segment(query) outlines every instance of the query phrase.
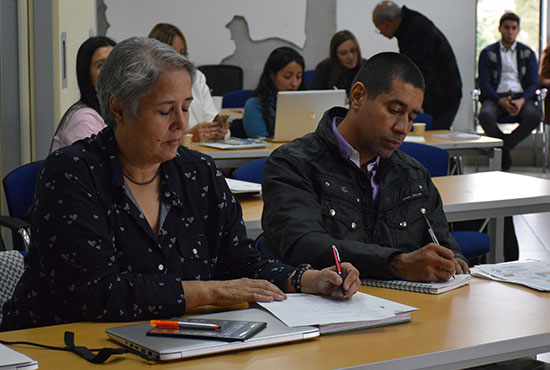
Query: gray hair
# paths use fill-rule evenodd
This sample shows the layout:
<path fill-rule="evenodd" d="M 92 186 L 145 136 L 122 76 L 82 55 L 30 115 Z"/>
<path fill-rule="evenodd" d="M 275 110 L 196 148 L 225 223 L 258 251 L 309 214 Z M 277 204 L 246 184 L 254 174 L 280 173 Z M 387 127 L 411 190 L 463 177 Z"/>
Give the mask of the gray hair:
<path fill-rule="evenodd" d="M 398 18 L 402 16 L 402 9 L 396 4 L 392 1 L 381 1 L 375 9 L 374 17 L 376 21 L 393 21 Z"/>
<path fill-rule="evenodd" d="M 115 97 L 120 100 L 124 108 L 124 113 L 131 117 L 135 117 L 142 99 L 145 95 L 149 94 L 163 72 L 181 69 L 185 69 L 190 75 L 192 83 L 194 79 L 196 68 L 192 63 L 171 46 L 154 39 L 143 37 L 132 37 L 117 44 L 111 52 L 102 66 L 97 85 L 98 97 L 103 118 L 108 125 L 115 127 L 116 123 L 109 105 L 110 98 Z"/>

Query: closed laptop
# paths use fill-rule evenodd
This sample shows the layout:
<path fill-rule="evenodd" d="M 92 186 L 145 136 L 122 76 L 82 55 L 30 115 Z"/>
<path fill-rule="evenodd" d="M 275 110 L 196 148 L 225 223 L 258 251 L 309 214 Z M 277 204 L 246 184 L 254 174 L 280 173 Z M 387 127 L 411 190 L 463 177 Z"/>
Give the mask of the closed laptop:
<path fill-rule="evenodd" d="M 126 346 L 138 351 L 152 356 L 156 359 L 161 361 L 178 359 L 256 347 L 295 341 L 299 341 L 319 336 L 318 328 L 311 326 L 306 326 L 290 328 L 269 313 L 260 309 L 253 308 L 251 309 L 230 311 L 197 316 L 193 318 L 213 318 L 227 320 L 257 321 L 266 322 L 268 326 L 246 341 L 234 341 L 230 342 L 217 340 L 150 336 L 145 335 L 152 327 L 147 323 L 114 327 L 106 330 L 107 335 L 112 339 Z"/>

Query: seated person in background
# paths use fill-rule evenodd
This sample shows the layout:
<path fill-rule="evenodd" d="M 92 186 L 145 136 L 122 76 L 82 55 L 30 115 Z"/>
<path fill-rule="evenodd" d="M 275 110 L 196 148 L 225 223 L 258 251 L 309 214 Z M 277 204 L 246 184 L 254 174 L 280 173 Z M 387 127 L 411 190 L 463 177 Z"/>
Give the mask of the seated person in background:
<path fill-rule="evenodd" d="M 512 164 L 510 151 L 520 142 L 527 137 L 540 122 L 540 113 L 535 104 L 535 92 L 539 85 L 538 65 L 535 53 L 532 49 L 516 40 L 520 30 L 520 19 L 515 13 L 505 13 L 500 19 L 499 23 L 500 41 L 486 47 L 480 54 L 478 66 L 478 82 L 481 93 L 480 99 L 482 104 L 479 116 L 479 122 L 488 136 L 503 139 L 502 168 L 505 172 L 511 168 Z M 497 119 L 507 113 L 513 117 L 518 117 L 519 126 L 510 134 L 504 134 L 497 125 Z"/>
<path fill-rule="evenodd" d="M 106 37 L 99 36 L 89 38 L 78 49 L 76 62 L 77 80 L 81 96 L 79 101 L 74 104 L 67 110 L 58 126 L 53 138 L 50 148 L 50 152 L 71 144 L 78 140 L 85 138 L 97 133 L 107 126 L 100 114 L 100 109 L 96 89 L 97 81 L 101 66 L 115 45 L 114 41 Z"/>
<path fill-rule="evenodd" d="M 449 231 L 440 196 L 425 168 L 415 160 L 397 149 L 410 131 L 413 120 L 422 107 L 424 80 L 420 71 L 410 59 L 398 53 L 380 53 L 367 60 L 356 75 L 350 96 L 350 110 L 336 106 L 325 113 L 316 131 L 279 148 L 270 156 L 263 171 L 262 188 L 264 203 L 262 222 L 264 233 L 262 249 L 290 264 L 309 262 L 318 269 L 331 265 L 332 257 L 329 246 L 335 245 L 339 248 L 341 260 L 353 262 L 363 277 L 417 281 L 440 281 L 449 279 L 454 274 L 469 272 L 466 260 Z M 440 245 L 432 242 L 423 213 L 428 217 Z"/>
<path fill-rule="evenodd" d="M 305 90 L 305 85 L 303 75 L 305 63 L 303 57 L 294 49 L 287 47 L 279 47 L 271 52 L 266 62 L 258 84 L 251 97 L 246 101 L 243 116 L 243 127 L 247 136 L 252 138 L 261 137 L 270 137 L 274 136 L 276 103 L 277 95 L 278 91 L 290 91 Z"/>
<path fill-rule="evenodd" d="M 229 137 L 228 123 L 221 120 L 210 93 L 210 89 L 207 84 L 205 75 L 200 71 L 196 69 L 196 76 L 192 87 L 193 101 L 189 110 L 189 128 L 187 134 L 193 134 L 192 141 L 197 142 L 212 140 L 222 140 Z M 156 39 L 172 46 L 187 58 L 188 52 L 186 40 L 180 29 L 173 25 L 166 23 L 159 23 L 153 27 L 148 37 Z"/>
<path fill-rule="evenodd" d="M 544 50 L 543 55 L 541 59 L 540 72 L 540 86 L 545 88 L 550 89 L 550 44 Z M 545 101 L 545 112 L 544 123 L 550 123 L 550 94 L 547 94 Z"/>
<path fill-rule="evenodd" d="M 209 157 L 179 145 L 187 126 L 189 105 L 192 101 L 192 82 L 195 72 L 193 64 L 171 47 L 154 39 L 135 37 L 119 43 L 104 64 L 97 87 L 102 113 L 108 126 L 96 136 L 59 150 L 46 159 L 38 184 L 32 218 L 32 244 L 28 255 L 27 266 L 11 300 L 6 303 L 1 329 L 6 330 L 79 321 L 126 321 L 179 316 L 193 307 L 210 304 L 222 306 L 246 302 L 280 300 L 286 299 L 283 291 L 292 292 L 298 290 L 345 299 L 340 287 L 342 280 L 333 267 L 318 271 L 301 266 L 297 269 L 261 255 L 251 240 L 247 238 L 240 206 L 229 189 L 223 176 Z M 359 287 L 359 273 L 350 263 L 344 263 L 344 284 L 349 299 Z"/>
<path fill-rule="evenodd" d="M 343 30 L 334 34 L 330 42 L 330 48 L 329 57 L 318 64 L 314 72 L 313 79 L 309 88 L 314 90 L 329 89 L 345 89 L 349 97 L 352 82 L 356 74 L 364 60 L 361 56 L 360 47 L 354 35 L 349 30 Z"/>

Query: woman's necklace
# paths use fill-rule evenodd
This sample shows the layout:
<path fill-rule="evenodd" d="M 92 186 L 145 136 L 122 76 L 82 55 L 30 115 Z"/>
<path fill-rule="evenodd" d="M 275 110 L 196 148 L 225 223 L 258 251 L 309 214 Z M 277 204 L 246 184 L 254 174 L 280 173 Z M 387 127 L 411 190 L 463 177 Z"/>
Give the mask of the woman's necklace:
<path fill-rule="evenodd" d="M 152 183 L 158 176 L 160 172 L 160 165 L 154 176 L 149 180 L 144 182 L 140 182 L 136 181 L 129 176 L 124 170 L 122 172 L 124 177 L 134 184 L 141 186 L 147 185 Z"/>

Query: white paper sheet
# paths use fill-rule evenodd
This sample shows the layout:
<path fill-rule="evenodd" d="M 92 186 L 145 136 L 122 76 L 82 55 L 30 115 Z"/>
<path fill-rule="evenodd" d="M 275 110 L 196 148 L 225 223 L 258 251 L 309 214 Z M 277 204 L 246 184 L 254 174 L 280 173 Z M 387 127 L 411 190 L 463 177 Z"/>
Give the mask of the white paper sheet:
<path fill-rule="evenodd" d="M 325 325 L 337 323 L 365 321 L 374 321 L 392 317 L 401 312 L 409 312 L 417 310 L 417 308 L 366 294 L 358 291 L 350 300 L 335 300 L 321 296 L 306 294 L 287 294 L 287 299 L 283 301 L 276 301 L 258 304 L 267 309 L 274 315 L 290 327 L 308 325 Z"/>

